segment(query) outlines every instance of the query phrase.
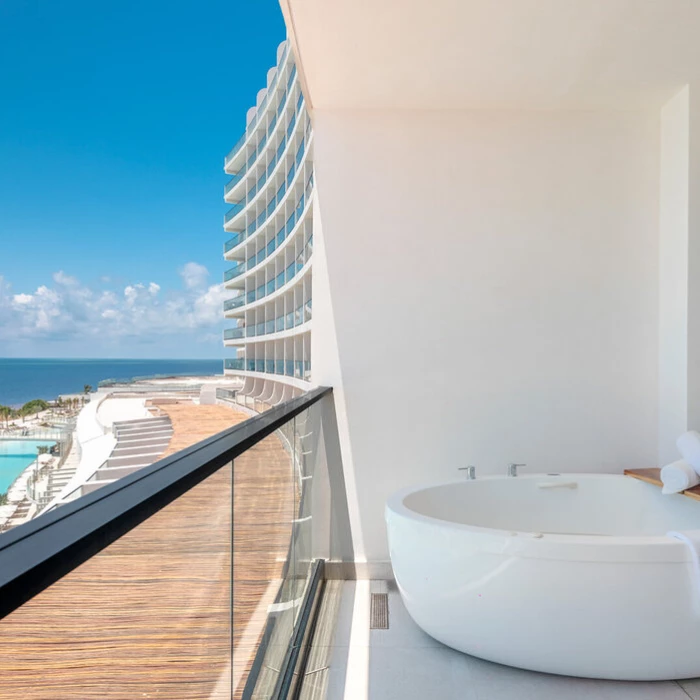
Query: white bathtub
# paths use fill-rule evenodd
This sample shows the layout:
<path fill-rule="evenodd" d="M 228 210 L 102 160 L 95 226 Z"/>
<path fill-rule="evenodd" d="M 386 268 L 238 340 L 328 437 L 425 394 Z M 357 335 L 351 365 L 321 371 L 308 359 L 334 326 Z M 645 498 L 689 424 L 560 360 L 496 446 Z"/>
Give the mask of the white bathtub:
<path fill-rule="evenodd" d="M 700 600 L 689 551 L 682 542 L 664 536 L 668 530 L 700 529 L 700 503 L 680 495 L 663 496 L 659 488 L 624 476 L 568 474 L 486 478 L 403 490 L 389 498 L 386 511 L 391 559 L 396 580 L 406 608 L 418 625 L 437 640 L 469 654 L 504 664 L 544 672 L 596 678 L 636 680 L 674 679 L 700 676 Z M 577 488 L 560 487 L 573 482 Z"/>

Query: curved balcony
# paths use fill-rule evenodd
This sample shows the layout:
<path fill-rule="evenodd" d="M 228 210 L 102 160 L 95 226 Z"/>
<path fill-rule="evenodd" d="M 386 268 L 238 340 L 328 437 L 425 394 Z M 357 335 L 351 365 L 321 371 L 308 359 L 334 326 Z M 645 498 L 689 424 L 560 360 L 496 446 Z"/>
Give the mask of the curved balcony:
<path fill-rule="evenodd" d="M 253 325 L 243 326 L 224 330 L 224 340 L 246 340 L 250 338 L 259 338 L 265 336 L 277 335 L 304 325 L 311 321 L 312 317 L 312 303 L 310 298 L 308 301 L 296 308 L 296 309 L 274 319 L 263 321 Z"/>
<path fill-rule="evenodd" d="M 248 271 L 252 272 L 258 267 L 275 256 L 276 251 L 285 248 L 298 231 L 308 214 L 310 201 L 304 192 L 300 198 L 295 208 L 285 223 L 271 240 L 261 249 L 247 258 L 245 265 Z M 231 275 L 225 282 L 238 276 L 247 270 L 242 270 Z M 305 247 L 313 243 L 308 238 L 304 243 L 305 249 L 299 254 L 303 256 L 306 252 Z M 237 271 L 243 263 L 241 260 L 233 269 Z"/>
<path fill-rule="evenodd" d="M 268 293 L 269 283 L 264 283 L 244 295 L 246 299 L 245 304 L 239 304 L 225 311 L 226 318 L 242 318 L 246 312 L 261 308 L 268 304 L 278 299 L 288 292 L 292 290 L 296 285 L 301 284 L 311 270 L 312 257 L 310 254 L 302 269 L 297 271 L 296 275 L 287 282 L 285 277 L 285 281 L 280 287 L 276 279 L 271 281 L 275 281 L 275 288 L 273 292 Z"/>
<path fill-rule="evenodd" d="M 228 340 L 239 339 L 245 337 L 245 327 L 238 327 L 236 328 L 228 329 L 224 330 L 224 340 Z"/>
<path fill-rule="evenodd" d="M 306 360 L 264 359 L 254 359 L 230 358 L 225 360 L 224 365 L 225 370 L 261 373 L 299 379 L 306 381 L 310 380 L 311 361 Z M 269 378 L 274 379 L 274 376 Z"/>
<path fill-rule="evenodd" d="M 224 368 L 228 370 L 245 370 L 245 362 L 244 358 L 227 358 L 224 362 Z"/>
<path fill-rule="evenodd" d="M 233 174 L 231 180 L 225 185 L 224 196 L 225 200 L 247 174 L 259 164 L 259 160 L 263 153 L 269 148 L 278 128 L 280 119 L 285 113 L 293 98 L 295 85 L 293 83 L 283 92 L 283 98 L 272 120 L 267 129 L 264 137 L 237 172 Z M 284 129 L 283 140 L 287 140 L 293 131 L 297 123 L 303 101 L 303 96 L 300 91 L 296 99 L 296 105 L 289 122 Z M 293 68 L 292 79 L 296 74 L 296 68 Z M 275 150 L 280 150 L 278 144 Z"/>
<path fill-rule="evenodd" d="M 304 105 L 303 95 L 300 92 L 297 102 L 294 113 L 279 143 L 276 148 L 275 153 L 271 161 L 267 165 L 258 179 L 249 189 L 244 196 L 236 203 L 241 203 L 246 204 L 251 202 L 255 196 L 262 188 L 270 177 L 274 174 L 277 164 L 287 156 L 287 146 L 294 137 L 296 128 L 300 117 L 303 113 Z M 225 189 L 225 196 L 243 179 L 244 175 L 239 172 L 235 175 L 233 179 Z M 267 138 L 256 151 L 255 158 L 257 158 L 266 148 L 268 144 Z"/>
<path fill-rule="evenodd" d="M 280 247 L 283 242 L 291 233 L 299 221 L 303 219 L 306 213 L 305 209 L 308 204 L 313 193 L 313 174 L 312 172 L 307 181 L 304 191 L 300 197 L 292 213 L 278 230 L 273 238 L 267 245 L 269 246 L 275 240 L 275 244 L 271 252 Z M 264 230 L 262 226 L 248 235 L 247 230 L 238 232 L 224 244 L 224 256 L 240 244 Z"/>
<path fill-rule="evenodd" d="M 268 106 L 273 96 L 289 54 L 289 41 L 287 41 L 283 53 L 278 62 L 277 71 L 270 84 L 267 88 L 267 93 L 258 107 L 255 115 L 251 121 L 246 127 L 245 131 L 230 151 L 225 158 L 225 168 L 228 168 L 230 164 L 238 154 L 253 134 L 262 117 L 266 112 Z"/>
<path fill-rule="evenodd" d="M 292 262 L 288 264 L 286 268 L 278 273 L 275 277 L 259 285 L 245 294 L 235 297 L 236 300 L 244 298 L 245 302 L 238 303 L 227 310 L 249 305 L 271 296 L 289 285 L 303 272 L 310 261 L 313 253 L 313 234 L 310 234 L 303 249 Z"/>
<path fill-rule="evenodd" d="M 244 230 L 247 237 L 259 229 L 272 214 L 284 198 L 286 193 L 293 183 L 297 173 L 305 160 L 310 134 L 310 122 L 305 115 L 307 123 L 304 134 L 300 142 L 296 147 L 296 151 L 293 162 L 287 171 L 277 191 L 269 200 L 267 204 L 253 221 L 248 223 Z M 250 192 L 245 199 L 233 205 L 224 217 L 224 228 L 228 225 L 249 206 L 258 199 L 264 188 L 264 183 L 262 189 L 251 188 Z M 275 167 L 289 154 L 286 150 L 275 163 Z M 281 144 L 287 148 L 294 138 L 290 137 Z M 272 173 L 271 181 L 278 173 Z M 269 179 L 266 174 L 265 183 Z"/>
<path fill-rule="evenodd" d="M 233 267 L 228 270 L 224 272 L 224 282 L 228 282 L 244 273 L 246 269 L 246 261 L 242 261 Z"/>
<path fill-rule="evenodd" d="M 223 307 L 225 312 L 238 308 L 246 304 L 246 296 L 242 294 L 231 299 L 224 301 Z"/>

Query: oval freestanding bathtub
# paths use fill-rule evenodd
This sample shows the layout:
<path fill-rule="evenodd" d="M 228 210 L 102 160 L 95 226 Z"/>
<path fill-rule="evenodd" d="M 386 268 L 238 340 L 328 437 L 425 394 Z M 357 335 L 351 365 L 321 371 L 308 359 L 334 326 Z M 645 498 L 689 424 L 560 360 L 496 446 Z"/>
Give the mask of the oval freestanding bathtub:
<path fill-rule="evenodd" d="M 700 529 L 700 503 L 681 495 L 663 496 L 660 488 L 625 476 L 568 474 L 486 478 L 403 490 L 388 499 L 386 513 L 391 559 L 397 584 L 408 612 L 422 629 L 442 643 L 472 655 L 503 664 L 550 673 L 606 679 L 635 680 L 667 680 L 700 676 L 700 595 L 689 548 L 680 541 L 666 536 L 667 531 Z"/>

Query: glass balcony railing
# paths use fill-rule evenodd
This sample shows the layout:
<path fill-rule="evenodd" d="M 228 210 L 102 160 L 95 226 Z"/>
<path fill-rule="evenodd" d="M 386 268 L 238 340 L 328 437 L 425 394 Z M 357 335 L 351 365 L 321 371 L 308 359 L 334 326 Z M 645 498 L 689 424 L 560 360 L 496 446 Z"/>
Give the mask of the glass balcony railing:
<path fill-rule="evenodd" d="M 311 320 L 311 304 L 310 301 L 285 315 L 272 319 L 247 326 L 246 337 L 253 337 L 267 335 L 290 329 L 301 325 Z"/>
<path fill-rule="evenodd" d="M 313 250 L 313 236 L 309 235 L 303 250 L 296 259 L 274 278 L 268 282 L 258 286 L 256 290 L 248 292 L 246 296 L 246 303 L 251 303 L 270 295 L 292 280 L 304 267 L 311 257 Z M 249 257 L 247 261 L 241 262 L 225 273 L 224 280 L 228 281 L 238 276 L 247 270 L 252 269 L 266 259 L 267 248 Z M 259 257 L 262 252 L 263 258 Z"/>
<path fill-rule="evenodd" d="M 251 304 L 273 294 L 287 283 L 292 281 L 296 275 L 300 272 L 311 258 L 313 251 L 313 236 L 309 236 L 302 251 L 293 262 L 292 262 L 274 278 L 268 282 L 260 285 L 246 294 L 246 303 Z M 249 263 L 254 258 L 250 257 Z"/>
<path fill-rule="evenodd" d="M 269 86 L 266 95 L 257 110 L 256 114 L 251 122 L 247 127 L 244 133 L 239 139 L 225 158 L 225 166 L 227 167 L 229 162 L 235 157 L 248 138 L 253 132 L 266 108 L 268 103 L 272 96 L 279 80 L 283 65 L 284 65 L 289 52 L 289 45 L 288 43 L 278 64 L 278 69 Z M 296 72 L 296 66 L 292 70 Z M 288 79 L 288 87 L 290 82 Z"/>
<path fill-rule="evenodd" d="M 245 239 L 245 232 L 238 232 L 232 236 L 229 240 L 225 242 L 224 247 L 224 253 L 226 253 L 230 250 L 236 246 Z"/>
<path fill-rule="evenodd" d="M 245 337 L 245 327 L 236 327 L 238 328 L 224 329 L 224 339 L 226 340 L 239 339 Z"/>
<path fill-rule="evenodd" d="M 225 188 L 225 195 L 227 195 L 230 190 L 241 181 L 245 173 L 244 169 L 241 169 L 231 177 L 231 179 L 226 183 Z"/>
<path fill-rule="evenodd" d="M 267 218 L 281 201 L 286 191 L 293 181 L 297 171 L 303 162 L 303 157 L 308 140 L 305 136 L 297 149 L 294 161 L 286 173 L 285 180 L 269 202 L 266 208 L 262 211 L 254 222 L 248 226 L 248 231 L 253 225 L 256 230 L 262 222 Z M 256 195 L 260 192 L 267 180 L 270 167 L 274 168 L 282 157 L 287 143 L 287 137 L 285 136 L 268 169 L 263 173 L 255 184 L 251 187 L 243 198 L 233 205 L 225 217 L 225 224 L 244 209 L 243 208 L 252 202 Z"/>
<path fill-rule="evenodd" d="M 241 370 L 245 369 L 252 372 L 267 373 L 292 377 L 296 379 L 310 380 L 311 370 L 311 362 L 307 360 L 260 359 L 247 359 L 238 358 L 230 360 L 226 360 L 225 369 L 234 369 Z"/>
<path fill-rule="evenodd" d="M 296 67 L 293 68 L 290 76 L 292 80 L 289 85 L 281 95 L 278 109 L 273 116 L 264 136 L 249 155 L 244 165 L 229 183 L 225 186 L 225 195 L 240 181 L 240 177 L 235 182 L 234 180 L 237 175 L 244 175 L 252 166 L 262 153 L 267 147 L 277 125 L 279 117 L 286 107 L 289 99 L 292 93 L 292 84 L 293 80 L 296 75 Z M 294 111 L 286 130 L 282 146 L 277 149 L 277 156 L 283 150 L 287 140 L 294 131 L 299 116 L 303 109 L 303 95 L 300 91 Z M 274 167 L 268 167 L 266 171 L 266 176 L 269 176 Z M 259 189 L 260 183 L 258 180 L 257 189 Z"/>
<path fill-rule="evenodd" d="M 285 315 L 255 324 L 251 324 L 230 329 L 224 330 L 224 339 L 229 340 L 269 335 L 299 326 L 311 320 L 311 302 L 310 300 L 301 306 Z"/>
<path fill-rule="evenodd" d="M 23 525 L 20 532 L 0 533 L 0 657 L 7 668 L 3 681 L 4 697 L 28 699 L 158 698 L 176 700 L 289 697 L 273 691 L 292 677 L 305 678 L 314 616 L 309 614 L 323 594 L 323 561 L 320 555 L 333 562 L 355 561 L 344 492 L 335 483 L 331 473 L 341 473 L 342 466 L 324 446 L 333 415 L 331 389 L 321 388 L 274 407 L 259 403 L 268 413 L 230 427 L 230 420 L 214 427 L 200 442 L 80 497 Z M 251 398 L 229 390 L 218 397 L 241 404 Z"/>
<path fill-rule="evenodd" d="M 241 203 L 233 205 L 225 215 L 224 219 L 224 223 L 227 223 L 239 213 L 243 210 L 245 204 Z"/>
<path fill-rule="evenodd" d="M 245 301 L 245 295 L 241 295 L 227 300 L 224 303 L 224 312 L 229 311 L 244 305 Z"/>
<path fill-rule="evenodd" d="M 286 147 L 292 138 L 304 108 L 303 95 L 301 101 L 297 105 L 279 145 L 278 146 L 272 159 L 258 179 L 251 187 L 241 201 L 248 203 L 260 190 L 274 170 L 286 151 Z M 265 139 L 256 150 L 253 160 L 253 163 L 266 147 L 268 142 Z"/>
<path fill-rule="evenodd" d="M 224 281 L 226 282 L 239 276 L 246 270 L 246 262 L 241 262 L 236 265 L 228 270 L 224 274 Z"/>

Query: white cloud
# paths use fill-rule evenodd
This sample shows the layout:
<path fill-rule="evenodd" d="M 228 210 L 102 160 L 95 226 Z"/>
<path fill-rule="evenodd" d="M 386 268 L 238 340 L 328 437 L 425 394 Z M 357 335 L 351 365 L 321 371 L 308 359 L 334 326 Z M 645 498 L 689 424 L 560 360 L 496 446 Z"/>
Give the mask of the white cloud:
<path fill-rule="evenodd" d="M 53 274 L 53 280 L 58 284 L 64 286 L 75 286 L 78 284 L 78 280 L 74 277 L 70 276 L 66 274 L 61 270 Z"/>
<path fill-rule="evenodd" d="M 206 267 L 195 262 L 188 262 L 180 269 L 179 273 L 187 289 L 200 289 L 206 286 L 209 273 Z"/>
<path fill-rule="evenodd" d="M 40 285 L 33 292 L 23 291 L 13 292 L 10 283 L 0 275 L 0 340 L 12 341 L 37 339 L 54 340 L 98 338 L 107 341 L 120 338 L 135 338 L 141 340 L 191 333 L 194 340 L 201 336 L 212 337 L 224 323 L 222 309 L 223 300 L 229 295 L 220 284 L 207 286 L 208 269 L 196 263 L 188 263 L 180 272 L 184 288 L 164 290 L 157 282 L 127 284 L 121 291 L 93 289 L 82 284 L 78 279 L 60 271 L 52 275 L 53 285 Z"/>

